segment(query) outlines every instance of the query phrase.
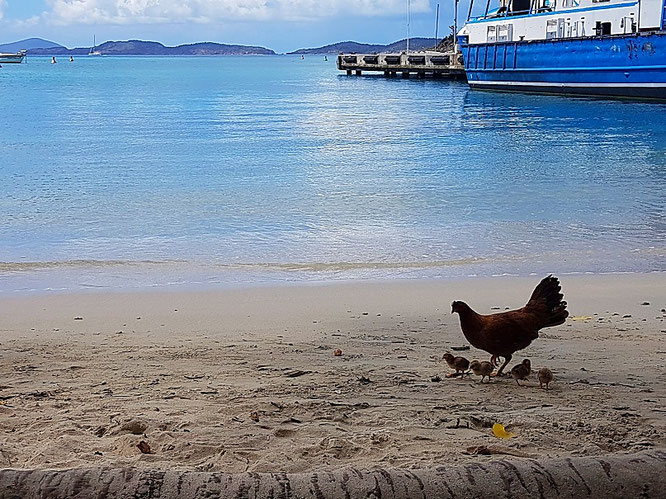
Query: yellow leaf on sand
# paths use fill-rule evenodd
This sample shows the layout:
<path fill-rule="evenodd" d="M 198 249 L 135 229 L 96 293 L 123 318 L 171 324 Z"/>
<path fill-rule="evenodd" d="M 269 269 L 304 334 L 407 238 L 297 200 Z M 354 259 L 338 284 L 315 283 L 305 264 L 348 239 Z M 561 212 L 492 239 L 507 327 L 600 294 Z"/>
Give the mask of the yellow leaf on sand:
<path fill-rule="evenodd" d="M 515 435 L 514 433 L 508 432 L 506 431 L 504 426 L 502 424 L 496 423 L 493 426 L 493 433 L 496 437 L 504 439 L 508 439 L 514 437 Z"/>

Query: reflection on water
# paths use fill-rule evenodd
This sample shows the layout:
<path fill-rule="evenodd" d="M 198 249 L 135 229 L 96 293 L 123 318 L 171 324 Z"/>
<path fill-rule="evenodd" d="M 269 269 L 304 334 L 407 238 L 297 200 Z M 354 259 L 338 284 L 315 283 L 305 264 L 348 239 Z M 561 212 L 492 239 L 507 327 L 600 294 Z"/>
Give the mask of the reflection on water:
<path fill-rule="evenodd" d="M 334 63 L 286 57 L 219 58 L 111 58 L 91 58 L 55 68 L 38 58 L 0 75 L 9 99 L 0 120 L 4 164 L 0 169 L 0 263 L 0 289 L 14 289 L 25 274 L 44 275 L 40 263 L 84 262 L 100 282 L 112 271 L 91 262 L 123 263 L 178 262 L 176 282 L 186 282 L 198 268 L 209 279 L 255 281 L 279 274 L 279 279 L 456 275 L 504 273 L 665 270 L 666 105 L 473 91 L 457 82 L 351 77 L 336 74 Z M 153 283 L 164 269 L 144 274 Z M 84 271 L 76 264 L 72 279 Z"/>

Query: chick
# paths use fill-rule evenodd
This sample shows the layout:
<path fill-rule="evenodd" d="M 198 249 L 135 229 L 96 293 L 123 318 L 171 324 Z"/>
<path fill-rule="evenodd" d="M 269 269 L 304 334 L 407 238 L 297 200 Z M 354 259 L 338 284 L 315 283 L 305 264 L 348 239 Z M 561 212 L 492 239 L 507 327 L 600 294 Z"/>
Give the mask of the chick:
<path fill-rule="evenodd" d="M 475 375 L 480 375 L 481 379 L 480 383 L 484 383 L 483 382 L 484 377 L 488 377 L 488 381 L 494 369 L 493 363 L 486 361 L 480 362 L 477 360 L 473 360 L 470 364 L 471 369 Z"/>
<path fill-rule="evenodd" d="M 538 375 L 539 380 L 540 384 L 540 388 L 543 388 L 544 383 L 547 391 L 549 388 L 549 384 L 553 379 L 553 375 L 550 369 L 544 367 L 539 370 Z"/>
<path fill-rule="evenodd" d="M 460 356 L 456 357 L 449 353 L 445 353 L 443 358 L 447 363 L 451 369 L 455 369 L 456 372 L 454 373 L 447 374 L 447 377 L 454 377 L 461 373 L 464 377 L 465 372 L 469 368 L 470 362 L 465 358 Z"/>
<path fill-rule="evenodd" d="M 511 374 L 516 381 L 519 386 L 521 386 L 518 380 L 524 380 L 530 375 L 531 371 L 531 363 L 528 359 L 524 359 L 522 363 L 515 366 L 511 369 Z"/>

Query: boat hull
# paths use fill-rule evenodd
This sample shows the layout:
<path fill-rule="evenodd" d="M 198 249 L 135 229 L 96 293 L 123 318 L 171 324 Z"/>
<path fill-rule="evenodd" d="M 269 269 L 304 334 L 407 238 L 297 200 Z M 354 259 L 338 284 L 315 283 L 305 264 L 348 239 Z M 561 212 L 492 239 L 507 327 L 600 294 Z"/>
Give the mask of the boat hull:
<path fill-rule="evenodd" d="M 647 34 L 641 34 L 483 44 L 468 45 L 463 38 L 461 42 L 468 82 L 472 88 L 530 92 L 570 94 L 655 99 L 666 100 L 666 31 Z"/>
<path fill-rule="evenodd" d="M 16 55 L 6 56 L 0 55 L 0 65 L 3 64 L 18 64 L 23 62 L 24 56 L 20 55 Z"/>

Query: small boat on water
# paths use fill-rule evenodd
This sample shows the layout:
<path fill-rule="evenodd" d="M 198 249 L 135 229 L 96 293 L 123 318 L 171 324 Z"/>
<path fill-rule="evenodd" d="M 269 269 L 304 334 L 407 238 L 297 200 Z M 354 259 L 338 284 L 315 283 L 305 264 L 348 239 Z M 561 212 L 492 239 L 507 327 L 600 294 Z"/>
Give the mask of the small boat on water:
<path fill-rule="evenodd" d="M 471 88 L 517 91 L 639 98 L 666 100 L 666 0 L 483 0 L 485 11 L 483 15 L 469 18 L 458 35 L 468 81 Z M 475 6 L 472 0 L 470 14 Z"/>
<path fill-rule="evenodd" d="M 102 54 L 101 52 L 96 49 L 96 38 L 94 35 L 93 45 L 88 54 L 90 56 L 101 56 Z"/>
<path fill-rule="evenodd" d="M 21 63 L 27 54 L 27 50 L 22 50 L 16 53 L 0 53 L 0 64 Z"/>

